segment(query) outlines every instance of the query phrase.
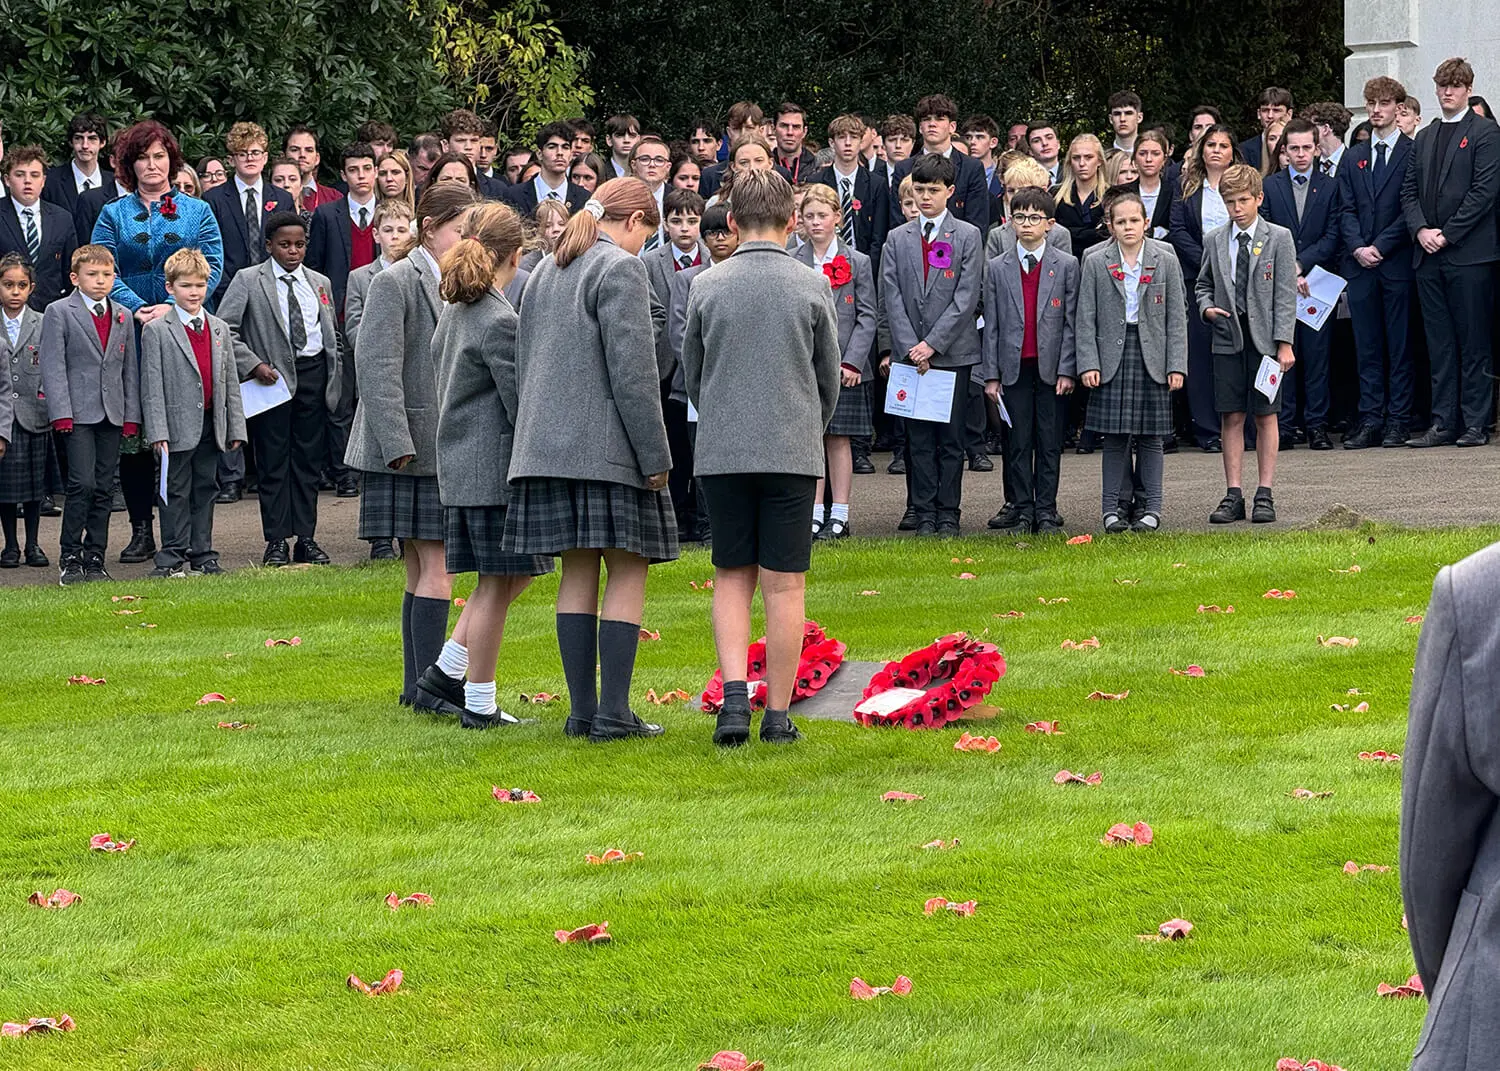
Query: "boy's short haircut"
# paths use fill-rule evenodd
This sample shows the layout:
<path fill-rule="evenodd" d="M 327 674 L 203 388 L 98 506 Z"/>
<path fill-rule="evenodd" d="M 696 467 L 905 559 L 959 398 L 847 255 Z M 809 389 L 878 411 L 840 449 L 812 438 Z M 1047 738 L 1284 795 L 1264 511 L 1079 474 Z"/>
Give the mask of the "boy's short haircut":
<path fill-rule="evenodd" d="M 107 141 L 107 122 L 103 116 L 97 113 L 89 112 L 74 115 L 69 122 L 67 130 L 69 138 L 77 134 L 94 133 L 103 141 Z"/>
<path fill-rule="evenodd" d="M 91 243 L 78 247 L 73 254 L 70 266 L 71 273 L 78 273 L 84 265 L 109 266 L 112 270 L 115 266 L 115 260 L 111 251 L 105 246 Z"/>
<path fill-rule="evenodd" d="M 903 136 L 910 140 L 915 141 L 917 133 L 916 123 L 911 117 L 903 114 L 888 115 L 879 125 L 878 130 L 879 136 L 883 138 Z"/>
<path fill-rule="evenodd" d="M 1310 104 L 1304 109 L 1303 116 L 1314 124 L 1327 124 L 1335 136 L 1341 140 L 1345 137 L 1352 120 L 1352 112 L 1337 101 L 1323 101 Z"/>
<path fill-rule="evenodd" d="M 481 135 L 482 138 L 497 139 L 498 135 L 498 125 L 494 120 L 487 118 L 483 118 L 483 131 Z"/>
<path fill-rule="evenodd" d="M 654 134 L 644 134 L 630 152 L 627 158 L 627 163 L 633 164 L 640 155 L 645 147 L 654 145 L 660 147 L 664 154 L 670 158 L 671 152 L 664 139 Z"/>
<path fill-rule="evenodd" d="M 296 227 L 306 233 L 306 225 L 299 214 L 294 211 L 278 211 L 271 214 L 265 221 L 263 229 L 264 237 L 268 240 L 279 230 L 286 227 Z"/>
<path fill-rule="evenodd" d="M 722 137 L 722 131 L 714 119 L 702 116 L 691 118 L 688 128 L 690 134 L 696 133 L 700 128 L 710 137 L 718 139 Z"/>
<path fill-rule="evenodd" d="M 533 150 L 527 146 L 516 144 L 508 147 L 500 153 L 500 159 L 508 166 L 512 157 L 523 156 L 528 166 L 535 161 Z"/>
<path fill-rule="evenodd" d="M 441 117 L 439 125 L 443 139 L 450 140 L 456 135 L 465 135 L 484 136 L 484 123 L 476 113 L 469 109 L 453 109 Z"/>
<path fill-rule="evenodd" d="M 1056 135 L 1057 131 L 1057 126 L 1053 121 L 1042 119 L 1035 119 L 1027 122 L 1027 132 L 1026 137 L 1028 141 L 1032 134 L 1042 130 L 1052 130 Z"/>
<path fill-rule="evenodd" d="M 1290 109 L 1294 106 L 1292 92 L 1284 87 L 1270 86 L 1262 89 L 1257 98 L 1257 108 L 1272 106 L 1284 107 Z"/>
<path fill-rule="evenodd" d="M 6 153 L 3 162 L 3 174 L 8 176 L 16 166 L 32 163 L 38 163 L 45 170 L 48 166 L 48 158 L 45 152 L 39 145 L 29 144 L 12 149 Z"/>
<path fill-rule="evenodd" d="M 751 126 L 757 126 L 764 121 L 764 114 L 760 106 L 753 102 L 741 101 L 731 105 L 728 111 L 726 124 L 729 128 L 738 130 Z"/>
<path fill-rule="evenodd" d="M 1143 113 L 1143 104 L 1139 95 L 1133 91 L 1123 90 L 1111 94 L 1108 99 L 1107 106 L 1110 111 L 1120 108 L 1132 108 L 1139 113 Z"/>
<path fill-rule="evenodd" d="M 1316 145 L 1316 132 L 1313 122 L 1307 118 L 1299 117 L 1290 120 L 1286 123 L 1282 131 L 1281 144 L 1285 146 L 1290 136 L 1297 134 L 1309 134 L 1313 136 L 1314 141 Z"/>
<path fill-rule="evenodd" d="M 1014 189 L 1027 188 L 1037 188 L 1047 191 L 1051 185 L 1051 176 L 1046 167 L 1031 157 L 1018 161 L 1005 169 L 1001 175 L 1004 186 Z"/>
<path fill-rule="evenodd" d="M 1452 87 L 1473 87 L 1475 77 L 1473 68 L 1464 57 L 1451 57 L 1438 65 L 1434 74 L 1434 83 L 1437 88 Z"/>
<path fill-rule="evenodd" d="M 169 256 L 164 265 L 165 282 L 174 284 L 183 279 L 200 279 L 206 283 L 211 275 L 211 269 L 205 257 L 200 250 L 194 247 L 186 247 L 178 250 Z"/>
<path fill-rule="evenodd" d="M 953 162 L 948 156 L 938 154 L 928 153 L 919 156 L 914 164 L 910 173 L 914 184 L 939 184 L 946 187 L 953 187 L 956 179 L 956 168 Z"/>
<path fill-rule="evenodd" d="M 320 139 L 310 125 L 299 123 L 289 128 L 283 136 L 283 152 L 287 153 L 290 140 L 293 136 L 305 134 L 312 137 L 315 149 L 320 146 Z"/>
<path fill-rule="evenodd" d="M 1144 132 L 1157 132 L 1161 134 L 1169 146 L 1177 144 L 1177 131 L 1174 124 L 1164 121 L 1152 123 Z M 1167 153 L 1170 155 L 1170 148 Z"/>
<path fill-rule="evenodd" d="M 365 142 L 355 141 L 344 146 L 340 154 L 340 168 L 346 167 L 351 160 L 369 159 L 373 165 L 376 160 L 376 154 L 372 146 Z"/>
<path fill-rule="evenodd" d="M 827 135 L 830 141 L 839 136 L 844 135 L 863 136 L 865 125 L 864 121 L 856 115 L 845 113 L 836 117 L 828 124 Z"/>
<path fill-rule="evenodd" d="M 242 121 L 232 125 L 225 138 L 226 152 L 232 156 L 259 147 L 264 150 L 269 150 L 269 140 L 267 132 L 257 123 Z"/>
<path fill-rule="evenodd" d="M 919 99 L 915 109 L 915 118 L 918 123 L 927 118 L 946 118 L 957 123 L 959 116 L 956 105 L 951 98 L 943 94 L 930 94 Z"/>
<path fill-rule="evenodd" d="M 990 137 L 998 138 L 1000 134 L 1000 129 L 996 120 L 990 116 L 982 113 L 977 113 L 966 118 L 960 125 L 960 133 L 965 135 L 972 132 L 980 132 Z"/>
<path fill-rule="evenodd" d="M 596 135 L 595 129 L 592 123 L 585 118 L 576 118 L 568 121 L 568 122 L 575 136 L 587 136 L 591 141 L 595 139 Z"/>
<path fill-rule="evenodd" d="M 414 208 L 401 198 L 392 197 L 379 200 L 376 206 L 372 222 L 373 226 L 377 228 L 386 220 L 394 218 L 399 218 L 409 221 L 414 220 Z"/>
<path fill-rule="evenodd" d="M 1422 114 L 1422 110 L 1420 97 L 1416 96 L 1408 96 L 1406 100 L 1403 102 L 1403 106 L 1416 117 L 1420 118 Z"/>
<path fill-rule="evenodd" d="M 381 142 L 395 146 L 398 142 L 397 132 L 392 124 L 379 120 L 367 120 L 358 127 L 355 134 L 355 141 L 368 143 Z"/>
<path fill-rule="evenodd" d="M 897 188 L 898 203 L 914 197 L 914 189 L 912 177 L 909 174 L 903 177 Z"/>
<path fill-rule="evenodd" d="M 271 159 L 265 170 L 268 182 L 271 173 L 278 167 L 286 166 L 290 167 L 299 168 L 296 160 L 287 155 L 280 155 Z"/>
<path fill-rule="evenodd" d="M 705 207 L 705 200 L 697 191 L 681 188 L 672 188 L 666 192 L 663 198 L 663 215 L 667 216 L 678 213 L 702 217 Z"/>
<path fill-rule="evenodd" d="M 748 231 L 774 231 L 784 229 L 792 217 L 794 208 L 794 198 L 791 183 L 774 171 L 753 170 L 738 174 L 734 182 L 733 201 L 730 212 L 742 234 Z"/>
<path fill-rule="evenodd" d="M 635 116 L 627 114 L 616 114 L 608 118 L 605 125 L 606 135 L 615 137 L 632 134 L 639 134 L 641 130 L 639 121 Z"/>
<path fill-rule="evenodd" d="M 543 125 L 538 129 L 534 141 L 535 147 L 539 150 L 545 147 L 548 141 L 555 139 L 560 139 L 568 143 L 570 147 L 573 140 L 575 131 L 571 125 L 563 121 L 554 121 Z"/>
<path fill-rule="evenodd" d="M 1012 215 L 1019 211 L 1027 210 L 1041 213 L 1050 219 L 1055 218 L 1056 202 L 1046 189 L 1033 186 L 1027 186 L 1016 191 L 1010 198 L 1010 211 Z"/>
<path fill-rule="evenodd" d="M 408 156 L 414 158 L 420 155 L 430 154 L 435 156 L 441 154 L 442 150 L 441 138 L 438 134 L 429 132 L 417 134 L 413 137 L 408 147 Z"/>
<path fill-rule="evenodd" d="M 1223 120 L 1221 111 L 1217 106 L 1210 104 L 1200 104 L 1189 110 L 1189 127 L 1191 127 L 1193 119 L 1200 115 L 1209 115 L 1215 124 L 1221 124 Z"/>
<path fill-rule="evenodd" d="M 1246 164 L 1233 164 L 1223 172 L 1220 180 L 1219 191 L 1221 198 L 1227 199 L 1232 196 L 1247 192 L 1259 197 L 1263 192 L 1263 181 L 1258 169 Z"/>
<path fill-rule="evenodd" d="M 818 203 L 830 208 L 836 217 L 841 215 L 839 196 L 832 187 L 820 183 L 812 185 L 802 195 L 801 207 L 804 212 L 810 204 Z"/>
<path fill-rule="evenodd" d="M 1367 101 L 1389 99 L 1400 105 L 1407 101 L 1407 92 L 1402 83 L 1392 77 L 1381 75 L 1366 81 L 1363 90 L 1363 99 Z"/>
<path fill-rule="evenodd" d="M 721 203 L 705 208 L 700 225 L 700 235 L 720 234 L 729 232 L 728 219 L 728 205 Z"/>

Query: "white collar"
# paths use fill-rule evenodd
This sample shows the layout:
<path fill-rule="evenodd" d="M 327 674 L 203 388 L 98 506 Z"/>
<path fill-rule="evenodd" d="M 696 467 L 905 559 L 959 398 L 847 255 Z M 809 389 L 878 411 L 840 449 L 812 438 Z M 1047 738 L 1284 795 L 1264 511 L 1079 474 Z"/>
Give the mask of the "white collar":
<path fill-rule="evenodd" d="M 683 250 L 679 248 L 673 243 L 669 241 L 663 246 L 658 246 L 658 248 L 664 248 L 670 250 L 669 254 L 674 264 L 680 265 L 682 256 L 687 255 L 696 261 L 699 257 L 701 251 L 696 244 L 692 250 Z"/>
<path fill-rule="evenodd" d="M 854 170 L 847 173 L 841 172 L 836 161 L 831 165 L 831 169 L 835 177 L 840 180 L 849 180 L 851 183 L 856 181 L 861 167 L 857 163 Z"/>
<path fill-rule="evenodd" d="M 363 209 L 368 213 L 366 224 L 368 226 L 373 224 L 374 209 L 377 199 L 372 195 L 367 202 L 356 202 L 351 195 L 346 197 L 349 215 L 351 223 L 358 224 L 358 212 Z"/>
<path fill-rule="evenodd" d="M 944 232 L 948 211 L 945 207 L 939 216 L 928 219 L 919 215 L 917 221 L 920 233 L 925 233 L 929 223 L 934 224 L 932 232 L 935 239 Z"/>
<path fill-rule="evenodd" d="M 1393 126 L 1389 134 L 1383 137 L 1376 136 L 1372 128 L 1371 147 L 1371 154 L 1373 160 L 1374 152 L 1374 146 L 1378 144 L 1382 144 L 1386 145 L 1388 149 L 1392 149 L 1399 140 L 1401 133 L 1399 126 Z"/>
<path fill-rule="evenodd" d="M 425 247 L 419 243 L 416 248 L 421 254 L 426 261 L 434 276 L 437 280 L 441 281 L 441 270 L 437 261 Z"/>
<path fill-rule="evenodd" d="M 173 306 L 180 320 L 184 326 L 189 326 L 194 318 L 198 319 L 206 324 L 207 312 L 200 307 L 198 313 L 189 313 L 181 307 L 174 304 Z"/>
<path fill-rule="evenodd" d="M 544 173 L 540 172 L 534 177 L 533 181 L 538 203 L 547 199 L 549 194 L 556 194 L 556 199 L 566 202 L 568 181 L 565 173 L 560 185 L 556 187 L 548 186 L 543 177 Z"/>
<path fill-rule="evenodd" d="M 376 257 L 377 271 L 382 271 L 390 267 L 392 262 L 382 252 Z"/>
<path fill-rule="evenodd" d="M 20 314 L 13 318 L 0 309 L 0 316 L 2 316 L 7 324 L 13 323 L 19 326 L 23 323 L 26 309 L 23 307 Z"/>
<path fill-rule="evenodd" d="M 831 263 L 834 258 L 840 255 L 838 240 L 836 236 L 830 243 L 825 254 L 820 257 L 811 243 L 805 243 L 812 253 L 813 267 L 820 269 L 825 265 Z"/>
<path fill-rule="evenodd" d="M 1230 241 L 1230 251 L 1232 256 L 1237 254 L 1236 244 L 1240 234 L 1249 234 L 1253 243 L 1255 235 L 1255 231 L 1259 225 L 1260 219 L 1258 215 L 1255 223 L 1250 229 L 1243 229 L 1236 223 L 1231 222 Z"/>
<path fill-rule="evenodd" d="M 10 198 L 18 214 L 23 211 L 29 210 L 34 211 L 38 218 L 42 215 L 42 211 L 40 199 L 30 205 L 23 205 L 13 197 Z"/>
<path fill-rule="evenodd" d="M 264 175 L 258 176 L 254 184 L 246 184 L 236 171 L 234 178 L 235 185 L 241 202 L 246 191 L 254 191 L 257 201 L 261 200 L 264 179 Z"/>
<path fill-rule="evenodd" d="M 1129 154 L 1133 153 L 1134 145 L 1123 145 L 1117 139 L 1112 142 L 1111 149 Z"/>
<path fill-rule="evenodd" d="M 305 263 L 290 271 L 283 268 L 271 257 L 265 262 L 270 264 L 276 281 L 282 281 L 283 277 L 290 274 L 299 282 L 311 289 L 311 285 L 305 273 Z"/>
<path fill-rule="evenodd" d="M 1345 151 L 1345 147 L 1341 142 L 1332 152 L 1322 159 L 1333 164 L 1337 168 Z"/>
<path fill-rule="evenodd" d="M 86 179 L 92 180 L 95 186 L 99 185 L 103 182 L 99 166 L 96 160 L 95 170 L 91 173 L 85 173 L 79 167 L 76 158 L 71 158 L 71 167 L 75 180 L 75 187 L 78 181 Z"/>
<path fill-rule="evenodd" d="M 1024 270 L 1025 265 L 1025 261 L 1028 256 L 1034 256 L 1039 266 L 1046 250 L 1046 242 L 1044 237 L 1041 247 L 1034 251 L 1025 249 L 1018 238 L 1015 246 L 1018 261 Z"/>
<path fill-rule="evenodd" d="M 1462 110 L 1450 118 L 1446 116 L 1441 116 L 1440 121 L 1445 124 L 1457 123 L 1464 119 L 1469 112 L 1470 108 L 1466 105 Z"/>
<path fill-rule="evenodd" d="M 1287 169 L 1289 176 L 1295 184 L 1295 179 L 1301 177 L 1306 181 L 1310 182 L 1311 176 L 1316 169 L 1316 163 L 1304 172 L 1300 172 L 1289 166 Z"/>

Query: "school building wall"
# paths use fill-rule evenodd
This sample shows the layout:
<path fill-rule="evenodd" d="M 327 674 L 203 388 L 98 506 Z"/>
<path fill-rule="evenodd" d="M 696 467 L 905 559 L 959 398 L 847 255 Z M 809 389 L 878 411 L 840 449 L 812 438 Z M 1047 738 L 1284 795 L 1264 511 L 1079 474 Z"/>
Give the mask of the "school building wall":
<path fill-rule="evenodd" d="M 1345 104 L 1363 118 L 1362 88 L 1367 79 L 1381 75 L 1395 77 L 1422 103 L 1424 123 L 1437 114 L 1432 74 L 1438 64 L 1450 56 L 1465 56 L 1477 72 L 1474 92 L 1483 95 L 1500 66 L 1500 0 L 1345 0 L 1345 40 L 1352 53 L 1345 60 Z"/>

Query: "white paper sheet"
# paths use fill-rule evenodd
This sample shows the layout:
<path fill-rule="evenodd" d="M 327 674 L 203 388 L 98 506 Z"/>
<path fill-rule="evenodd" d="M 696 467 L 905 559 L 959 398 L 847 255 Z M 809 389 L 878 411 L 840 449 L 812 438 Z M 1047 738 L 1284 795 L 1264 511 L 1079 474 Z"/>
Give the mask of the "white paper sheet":
<path fill-rule="evenodd" d="M 240 383 L 244 416 L 248 419 L 292 400 L 284 378 L 278 378 L 273 384 L 267 385 L 253 378 Z"/>
<path fill-rule="evenodd" d="M 170 450 L 164 450 L 160 456 L 160 470 L 158 491 L 160 503 L 164 506 L 168 504 L 168 478 L 170 454 Z"/>
<path fill-rule="evenodd" d="M 869 697 L 855 707 L 856 712 L 865 714 L 882 715 L 890 714 L 916 699 L 922 698 L 926 694 L 922 689 L 900 688 L 892 688 Z"/>
<path fill-rule="evenodd" d="M 930 369 L 924 376 L 912 365 L 892 363 L 886 395 L 885 412 L 891 415 L 932 422 L 947 423 L 951 414 L 957 378 L 956 372 Z"/>
<path fill-rule="evenodd" d="M 1270 356 L 1263 356 L 1255 381 L 1255 389 L 1264 395 L 1268 401 L 1273 400 L 1281 384 L 1282 373 L 1279 361 Z"/>
<path fill-rule="evenodd" d="M 1297 300 L 1297 320 L 1316 330 L 1321 330 L 1336 307 L 1347 285 L 1346 280 L 1316 265 L 1306 277 L 1310 296 L 1304 297 L 1299 294 Z"/>

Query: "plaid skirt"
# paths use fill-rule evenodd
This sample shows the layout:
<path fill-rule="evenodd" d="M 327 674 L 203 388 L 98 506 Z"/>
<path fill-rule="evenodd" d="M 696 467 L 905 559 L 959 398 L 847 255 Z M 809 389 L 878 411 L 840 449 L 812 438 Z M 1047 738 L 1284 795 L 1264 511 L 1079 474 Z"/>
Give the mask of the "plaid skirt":
<path fill-rule="evenodd" d="M 507 511 L 505 506 L 483 506 L 479 507 L 444 507 L 445 527 L 444 544 L 446 569 L 451 575 L 472 572 L 488 576 L 539 576 L 553 571 L 553 562 L 547 556 L 507 554 L 500 549 Z"/>
<path fill-rule="evenodd" d="M 611 482 L 540 477 L 519 479 L 513 486 L 500 549 L 509 554 L 534 555 L 556 555 L 576 549 L 617 549 L 629 551 L 656 563 L 675 560 L 679 555 L 677 523 L 667 491 L 654 492 Z"/>
<path fill-rule="evenodd" d="M 854 387 L 841 387 L 836 408 L 825 434 L 831 436 L 861 437 L 871 436 L 874 431 L 869 402 L 869 384 L 864 382 Z"/>
<path fill-rule="evenodd" d="M 1107 435 L 1132 435 L 1167 436 L 1173 433 L 1171 395 L 1167 386 L 1152 379 L 1144 364 L 1137 325 L 1128 325 L 1120 365 L 1114 378 L 1091 391 L 1085 425 L 1086 430 Z"/>
<path fill-rule="evenodd" d="M 404 476 L 388 472 L 364 472 L 362 481 L 358 535 L 361 540 L 388 538 L 443 541 L 445 532 L 444 509 L 440 500 L 436 476 Z"/>
<path fill-rule="evenodd" d="M 50 432 L 29 432 L 17 424 L 13 428 L 13 438 L 0 462 L 0 503 L 17 504 L 38 501 L 62 486 Z"/>

